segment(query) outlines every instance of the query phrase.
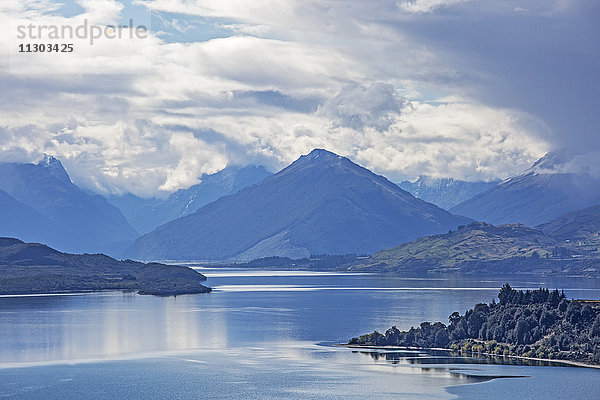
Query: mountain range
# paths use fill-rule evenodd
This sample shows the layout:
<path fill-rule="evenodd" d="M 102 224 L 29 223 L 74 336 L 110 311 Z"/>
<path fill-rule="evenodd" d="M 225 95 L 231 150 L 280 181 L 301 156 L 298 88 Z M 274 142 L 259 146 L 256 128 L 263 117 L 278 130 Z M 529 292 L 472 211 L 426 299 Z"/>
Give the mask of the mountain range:
<path fill-rule="evenodd" d="M 204 175 L 200 178 L 201 182 L 186 189 L 182 189 L 173 193 L 166 199 L 162 201 L 155 199 L 142 199 L 131 194 L 120 196 L 112 196 L 107 199 L 120 209 L 127 218 L 130 224 L 140 233 L 147 233 L 159 226 L 176 219 L 193 213 L 203 206 L 223 196 L 235 193 L 244 188 L 259 182 L 272 174 L 262 166 L 249 165 L 244 167 L 236 166 L 230 166 L 214 174 Z"/>
<path fill-rule="evenodd" d="M 518 223 L 533 226 L 549 222 L 563 214 L 580 209 L 600 204 L 600 178 L 593 173 L 587 172 L 582 168 L 569 168 L 577 161 L 577 155 L 564 151 L 560 151 L 547 154 L 535 163 L 531 168 L 516 176 L 505 180 L 497 184 L 488 190 L 449 209 L 452 213 L 466 216 L 475 220 L 487 222 L 493 224 Z"/>
<path fill-rule="evenodd" d="M 413 255 L 427 253 L 426 262 L 452 269 L 455 263 L 465 266 L 471 260 L 527 259 L 535 253 L 543 259 L 545 255 L 593 257 L 600 245 L 600 185 L 592 171 L 573 173 L 573 155 L 565 152 L 549 153 L 523 173 L 503 181 L 452 208 L 453 212 L 468 216 L 457 216 L 410 194 L 392 183 L 345 158 L 317 148 L 274 175 L 258 166 L 229 167 L 215 174 L 201 176 L 201 183 L 174 193 L 165 200 L 143 199 L 130 194 L 110 197 L 110 201 L 121 209 L 122 213 L 101 196 L 87 193 L 74 185 L 60 161 L 48 155 L 38 164 L 0 163 L 0 235 L 16 237 L 26 241 L 45 243 L 62 251 L 78 253 L 102 252 L 139 259 L 194 260 L 240 262 L 275 256 L 298 259 L 320 254 L 370 254 L 398 245 Z M 487 184 L 421 177 L 409 187 L 419 196 L 447 205 L 469 192 L 485 189 Z M 432 241 L 431 236 L 451 231 L 452 239 L 441 235 L 449 243 L 458 240 L 458 225 L 474 226 L 469 216 L 486 222 L 471 231 L 474 235 L 459 240 L 462 254 L 442 249 L 440 240 Z M 407 259 L 406 254 L 386 251 L 375 254 L 369 262 L 372 267 L 383 254 L 393 254 L 393 259 Z M 126 219 L 142 229 L 151 229 L 158 224 L 162 225 L 133 242 L 138 235 Z M 487 236 L 501 238 L 505 245 L 518 242 L 517 250 L 503 247 Z M 418 256 L 394 265 L 417 265 Z"/>
<path fill-rule="evenodd" d="M 324 150 L 316 149 L 277 173 L 232 195 L 223 197 L 204 206 L 194 213 L 170 222 L 141 237 L 122 255 L 134 259 L 177 260 L 249 260 L 267 256 L 307 257 L 311 254 L 369 253 L 429 234 L 444 232 L 471 221 L 467 218 L 456 216 L 434 205 L 414 197 L 385 178 L 357 165 L 348 159 Z"/>
<path fill-rule="evenodd" d="M 0 217 L 0 236 L 15 236 L 27 241 L 33 241 L 45 243 L 64 251 L 73 252 L 103 252 L 114 254 L 121 252 L 136 239 L 137 232 L 131 227 L 118 209 L 110 204 L 101 196 L 88 194 L 73 184 L 59 160 L 47 155 L 39 164 L 0 163 L 0 205 L 3 211 Z"/>
<path fill-rule="evenodd" d="M 398 183 L 399 187 L 407 191 L 418 198 L 436 205 L 439 207 L 447 210 L 493 187 L 498 182 L 470 182 L 458 180 L 451 178 L 436 178 L 428 176 L 420 176 L 417 180 L 413 181 L 404 180 Z"/>

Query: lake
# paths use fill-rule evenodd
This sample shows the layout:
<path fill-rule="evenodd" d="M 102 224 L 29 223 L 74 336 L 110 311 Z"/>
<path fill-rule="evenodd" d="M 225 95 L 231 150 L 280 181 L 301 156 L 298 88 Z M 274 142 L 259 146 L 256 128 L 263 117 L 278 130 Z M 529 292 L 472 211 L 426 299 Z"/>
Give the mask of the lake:
<path fill-rule="evenodd" d="M 214 291 L 210 294 L 163 298 L 115 292 L 44 296 L 0 297 L 0 397 L 19 399 L 103 399 L 107 398 L 148 399 L 246 398 L 255 399 L 285 398 L 296 399 L 324 398 L 463 399 L 549 398 L 596 399 L 600 390 L 600 370 L 560 366 L 499 365 L 468 358 L 453 358 L 420 352 L 380 351 L 358 351 L 332 345 L 374 330 L 384 331 L 393 325 L 404 330 L 423 321 L 446 321 L 453 311 L 463 312 L 477 303 L 493 301 L 503 283 L 508 282 L 516 289 L 554 288 L 563 289 L 569 298 L 600 299 L 599 280 L 544 278 L 527 276 L 486 279 L 458 277 L 400 277 L 392 275 L 202 269 Z"/>

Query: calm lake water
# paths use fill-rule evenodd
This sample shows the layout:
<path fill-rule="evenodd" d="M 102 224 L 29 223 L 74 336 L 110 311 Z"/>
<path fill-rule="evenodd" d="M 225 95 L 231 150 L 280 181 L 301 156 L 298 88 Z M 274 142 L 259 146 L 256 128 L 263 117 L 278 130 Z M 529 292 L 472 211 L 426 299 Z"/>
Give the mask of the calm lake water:
<path fill-rule="evenodd" d="M 203 269 L 214 292 L 210 294 L 161 298 L 116 292 L 58 296 L 0 297 L 0 398 L 37 399 L 144 399 L 253 398 L 257 399 L 364 398 L 418 399 L 425 398 L 504 399 L 508 398 L 547 399 L 594 399 L 600 394 L 600 370 L 570 367 L 484 364 L 479 360 L 440 357 L 422 353 L 357 351 L 332 345 L 375 330 L 383 331 L 393 325 L 406 329 L 423 321 L 444 321 L 454 311 L 462 312 L 480 302 L 491 302 L 504 282 L 509 282 L 513 287 L 534 289 L 541 286 L 564 289 L 568 297 L 600 299 L 599 280 L 520 277 L 482 280 L 475 278 L 405 278 L 386 275 L 374 275 Z"/>

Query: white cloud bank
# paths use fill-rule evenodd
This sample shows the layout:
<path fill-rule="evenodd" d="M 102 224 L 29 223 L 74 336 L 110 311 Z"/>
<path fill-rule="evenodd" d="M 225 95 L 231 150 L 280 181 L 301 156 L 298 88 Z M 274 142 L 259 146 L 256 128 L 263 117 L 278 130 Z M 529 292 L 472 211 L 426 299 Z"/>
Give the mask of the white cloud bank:
<path fill-rule="evenodd" d="M 353 1 L 341 5 L 333 1 L 194 1 L 160 0 L 141 2 L 156 11 L 173 13 L 181 22 L 187 14 L 216 19 L 214 25 L 232 31 L 231 36 L 202 41 L 168 42 L 153 34 L 142 42 L 100 43 L 98 47 L 77 53 L 75 58 L 38 57 L 34 66 L 39 73 L 15 74 L 5 63 L 0 73 L 0 81 L 7 95 L 0 101 L 0 148 L 3 160 L 33 160 L 48 152 L 62 159 L 76 182 L 100 192 L 130 192 L 147 196 L 193 185 L 202 173 L 215 172 L 229 163 L 262 163 L 276 170 L 316 147 L 328 148 L 393 179 L 423 174 L 473 180 L 502 178 L 526 168 L 551 147 L 543 138 L 549 129 L 539 119 L 520 110 L 486 104 L 473 97 L 481 81 L 470 85 L 450 54 L 410 38 L 380 18 L 393 12 L 400 16 L 409 3 Z M 0 9 L 3 21 L 28 18 L 75 24 L 81 16 L 66 18 L 57 14 L 52 2 L 12 2 Z M 111 24 L 123 17 L 117 0 L 81 1 L 87 15 Z M 424 13 L 459 1 L 425 0 L 410 2 Z M 69 73 L 53 74 L 48 71 L 67 69 Z M 114 51 L 106 53 L 104 46 L 114 46 Z"/>

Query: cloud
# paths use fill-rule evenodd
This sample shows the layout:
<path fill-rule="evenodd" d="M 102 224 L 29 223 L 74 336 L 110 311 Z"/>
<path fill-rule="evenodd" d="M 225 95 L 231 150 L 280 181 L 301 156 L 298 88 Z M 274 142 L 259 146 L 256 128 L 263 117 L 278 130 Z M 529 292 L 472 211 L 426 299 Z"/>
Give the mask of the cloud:
<path fill-rule="evenodd" d="M 595 149 L 590 149 L 584 152 L 578 149 L 563 148 L 550 153 L 532 167 L 529 171 L 533 171 L 537 173 L 550 174 L 560 173 L 575 174 L 586 174 L 596 179 L 600 178 L 600 163 L 597 161 L 600 160 L 600 152 Z"/>
<path fill-rule="evenodd" d="M 458 4 L 467 2 L 472 0 L 409 0 L 405 1 L 403 0 L 398 3 L 400 9 L 406 12 L 419 14 L 422 13 L 429 13 L 434 11 L 440 8 L 452 6 Z"/>
<path fill-rule="evenodd" d="M 218 28 L 230 30 L 237 35 L 241 35 L 258 36 L 260 37 L 268 35 L 272 31 L 269 27 L 265 25 L 260 25 L 238 24 L 218 24 L 217 26 Z"/>
<path fill-rule="evenodd" d="M 370 145 L 356 151 L 358 159 L 375 169 L 385 172 L 387 176 L 394 177 L 426 175 L 440 177 L 458 177 L 467 181 L 488 180 L 509 176 L 530 166 L 532 161 L 550 149 L 533 132 L 543 132 L 543 128 L 537 120 L 516 110 L 493 108 L 482 104 L 453 102 L 432 104 L 413 101 L 406 106 L 397 122 L 379 136 L 373 133 Z"/>
<path fill-rule="evenodd" d="M 405 105 L 406 101 L 399 95 L 391 84 L 387 84 L 380 82 L 364 85 L 354 84 L 344 87 L 341 92 L 331 99 L 325 102 L 319 109 L 316 114 L 330 118 L 338 125 L 358 130 L 368 127 L 372 127 L 379 130 L 384 130 L 388 129 L 398 116 Z"/>
<path fill-rule="evenodd" d="M 600 178 L 600 163 L 597 161 L 600 160 L 600 151 L 593 151 L 583 154 L 577 154 L 571 159 L 566 162 L 560 167 L 559 171 L 565 173 L 571 173 L 578 174 L 585 173 L 597 179 Z"/>
<path fill-rule="evenodd" d="M 173 168 L 168 170 L 165 182 L 157 189 L 168 192 L 172 192 L 183 187 L 190 187 L 190 178 L 194 176 L 199 177 L 201 172 L 216 172 L 226 167 L 228 161 L 221 150 L 213 147 L 195 137 L 193 134 L 184 132 L 176 132 L 171 135 L 169 139 L 169 146 L 175 153 L 179 154 L 177 165 Z M 206 160 L 210 160 L 207 171 Z M 197 179 L 191 184 L 199 183 Z"/>

